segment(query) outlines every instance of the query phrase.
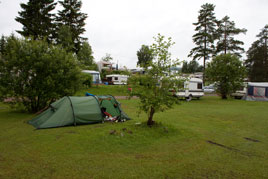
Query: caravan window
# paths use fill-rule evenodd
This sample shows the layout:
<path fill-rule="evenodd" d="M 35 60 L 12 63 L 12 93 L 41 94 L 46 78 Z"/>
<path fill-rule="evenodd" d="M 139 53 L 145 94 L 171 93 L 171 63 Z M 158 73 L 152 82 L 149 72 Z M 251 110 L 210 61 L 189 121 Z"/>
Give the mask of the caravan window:
<path fill-rule="evenodd" d="M 118 77 L 114 77 L 114 80 L 118 80 Z"/>
<path fill-rule="evenodd" d="M 197 85 L 197 89 L 202 89 L 202 83 L 198 83 Z"/>

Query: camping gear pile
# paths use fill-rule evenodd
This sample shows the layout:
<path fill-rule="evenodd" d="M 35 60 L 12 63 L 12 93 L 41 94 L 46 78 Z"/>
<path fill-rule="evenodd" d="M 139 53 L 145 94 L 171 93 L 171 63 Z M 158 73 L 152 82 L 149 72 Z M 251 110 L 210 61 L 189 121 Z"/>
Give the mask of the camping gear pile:
<path fill-rule="evenodd" d="M 58 127 L 74 125 L 74 126 L 79 125 L 88 124 L 101 123 L 108 120 L 113 119 L 113 121 L 122 122 L 130 119 L 122 110 L 118 101 L 114 97 L 110 95 L 102 96 L 96 96 L 92 95 L 92 96 L 79 97 L 69 96 L 64 97 L 55 102 L 51 104 L 47 110 L 42 113 L 28 122 L 33 126 L 38 129 Z M 103 113 L 104 108 L 107 114 Z M 108 113 L 110 116 L 107 118 Z"/>

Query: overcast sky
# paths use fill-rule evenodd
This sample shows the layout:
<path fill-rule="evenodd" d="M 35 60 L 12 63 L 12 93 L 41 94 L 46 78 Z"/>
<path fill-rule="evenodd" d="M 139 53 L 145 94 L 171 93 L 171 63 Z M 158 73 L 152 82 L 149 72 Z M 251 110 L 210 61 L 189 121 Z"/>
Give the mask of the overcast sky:
<path fill-rule="evenodd" d="M 268 22 L 268 0 L 177 0 L 82 0 L 83 3 L 82 12 L 89 14 L 86 23 L 86 33 L 83 35 L 88 38 L 94 52 L 95 61 L 99 61 L 107 53 L 111 54 L 115 62 L 119 61 L 119 66 L 126 66 L 129 68 L 135 68 L 137 61 L 136 51 L 140 49 L 142 44 L 149 45 L 153 44 L 153 37 L 159 33 L 167 37 L 171 37 L 176 44 L 171 48 L 172 57 L 182 60 L 192 60 L 186 56 L 194 46 L 192 40 L 192 36 L 195 32 L 192 23 L 196 22 L 201 5 L 205 3 L 212 3 L 216 5 L 215 12 L 217 18 L 220 19 L 226 15 L 235 22 L 237 27 L 244 28 L 248 30 L 246 35 L 239 35 L 237 38 L 245 43 L 244 47 L 246 51 L 256 39 L 255 37 Z M 22 28 L 21 24 L 14 20 L 20 10 L 20 3 L 25 3 L 29 0 L 0 0 L 0 34 L 9 35 L 13 32 Z"/>

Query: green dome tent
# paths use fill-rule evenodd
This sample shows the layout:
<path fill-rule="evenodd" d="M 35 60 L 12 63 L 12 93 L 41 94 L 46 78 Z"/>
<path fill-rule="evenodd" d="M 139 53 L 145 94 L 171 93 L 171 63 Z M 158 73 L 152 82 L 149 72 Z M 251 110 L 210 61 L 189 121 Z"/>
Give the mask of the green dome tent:
<path fill-rule="evenodd" d="M 107 112 L 113 116 L 117 116 L 119 120 L 125 119 L 129 121 L 129 117 L 121 110 L 120 103 L 116 101 L 116 99 L 112 96 L 95 96 L 77 97 L 73 97 L 64 97 L 57 101 L 51 104 L 47 110 L 42 113 L 28 122 L 33 126 L 38 129 L 58 127 L 74 125 L 86 124 L 90 124 L 103 122 L 104 118 L 103 114 L 101 110 L 102 107 L 106 108 L 106 112 Z"/>

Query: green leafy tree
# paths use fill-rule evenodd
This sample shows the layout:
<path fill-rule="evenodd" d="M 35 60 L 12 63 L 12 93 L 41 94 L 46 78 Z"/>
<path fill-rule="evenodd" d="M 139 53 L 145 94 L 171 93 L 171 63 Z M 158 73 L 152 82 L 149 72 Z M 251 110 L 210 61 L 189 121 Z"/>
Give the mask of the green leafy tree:
<path fill-rule="evenodd" d="M 234 21 L 230 21 L 230 18 L 227 16 L 226 15 L 223 19 L 218 22 L 217 37 L 218 41 L 217 42 L 216 50 L 216 54 L 221 54 L 221 53 L 225 54 L 229 53 L 237 55 L 238 57 L 242 57 L 241 56 L 240 54 L 244 52 L 244 49 L 240 46 L 244 44 L 242 41 L 236 40 L 234 38 L 234 36 L 243 33 L 245 34 L 247 30 L 245 29 L 240 29 L 235 27 L 235 25 Z"/>
<path fill-rule="evenodd" d="M 106 55 L 100 59 L 103 61 L 108 62 L 114 61 L 113 60 L 113 59 L 111 55 L 112 54 L 106 53 Z"/>
<path fill-rule="evenodd" d="M 9 37 L 7 40 L 6 51 L 5 55 L 0 60 L 0 83 L 3 88 L 0 88 L 0 94 L 2 94 L 4 98 L 12 97 L 16 103 L 23 104 L 28 111 L 36 112 L 42 109 L 52 102 L 61 97 L 72 95 L 77 91 L 82 83 L 80 79 L 81 71 L 77 64 L 76 60 L 72 54 L 68 53 L 63 49 L 57 46 L 50 45 L 45 41 L 21 39 Z"/>
<path fill-rule="evenodd" d="M 19 16 L 15 18 L 15 20 L 23 25 L 22 30 L 17 30 L 18 33 L 25 37 L 32 37 L 35 39 L 42 39 L 47 38 L 48 41 L 51 42 L 55 35 L 55 24 L 53 23 L 55 14 L 50 13 L 55 9 L 56 3 L 52 0 L 30 0 L 26 3 L 21 3 L 20 5 L 22 9 L 22 10 L 18 12 Z"/>
<path fill-rule="evenodd" d="M 198 62 L 195 60 L 190 61 L 189 63 L 186 61 L 183 62 L 182 71 L 182 73 L 189 73 L 202 72 L 203 70 L 203 66 L 200 66 Z"/>
<path fill-rule="evenodd" d="M 80 63 L 83 69 L 93 70 L 97 70 L 98 68 L 95 62 L 94 61 L 93 52 L 91 47 L 88 42 L 83 42 L 83 43 L 77 55 L 78 60 Z"/>
<path fill-rule="evenodd" d="M 174 44 L 170 37 L 166 41 L 164 36 L 158 34 L 158 36 L 154 38 L 155 42 L 149 47 L 152 49 L 154 57 L 153 61 L 150 63 L 150 67 L 145 69 L 146 73 L 143 75 L 134 75 L 127 80 L 133 91 L 129 94 L 131 98 L 133 96 L 138 96 L 140 101 L 139 106 L 140 110 L 145 112 L 148 116 L 147 125 L 151 126 L 154 124 L 153 117 L 156 112 L 162 112 L 166 110 L 171 108 L 174 104 L 178 102 L 178 99 L 172 96 L 169 91 L 171 89 L 175 90 L 178 85 L 178 80 L 176 80 L 175 76 L 166 76 L 166 74 L 172 66 L 176 67 L 179 63 L 178 60 L 171 60 L 171 54 L 169 51 L 170 47 Z"/>
<path fill-rule="evenodd" d="M 242 85 L 246 76 L 246 69 L 243 65 L 242 63 L 236 55 L 226 54 L 222 54 L 218 56 L 217 56 L 209 63 L 208 64 L 206 71 L 207 77 L 210 82 L 215 82 L 217 91 L 221 95 L 222 99 L 227 99 L 227 96 L 239 89 Z"/>
<path fill-rule="evenodd" d="M 145 67 L 150 66 L 150 64 L 152 61 L 154 57 L 153 58 L 153 53 L 149 46 L 145 45 L 142 45 L 142 46 L 138 52 L 137 50 L 137 54 L 138 60 L 137 65 L 141 67 Z"/>
<path fill-rule="evenodd" d="M 72 40 L 74 49 L 73 49 L 75 53 L 78 53 L 82 44 L 87 38 L 82 37 L 81 35 L 86 31 L 84 27 L 86 18 L 88 17 L 87 14 L 81 12 L 82 5 L 82 1 L 80 0 L 61 0 L 63 1 L 59 1 L 60 5 L 64 8 L 62 10 L 58 11 L 58 15 L 56 19 L 58 24 L 58 29 L 60 29 L 62 25 L 67 26 L 68 26 L 70 31 L 71 31 L 72 36 Z"/>
<path fill-rule="evenodd" d="M 198 60 L 202 58 L 203 58 L 203 63 L 204 71 L 205 73 L 206 61 L 213 55 L 215 49 L 214 44 L 215 37 L 216 33 L 216 28 L 217 22 L 214 11 L 215 7 L 215 5 L 207 3 L 205 4 L 201 6 L 201 10 L 199 11 L 198 22 L 192 24 L 196 26 L 195 30 L 197 33 L 193 35 L 193 42 L 197 45 L 189 52 L 191 53 L 187 56 L 189 57 L 193 57 L 193 60 Z M 205 81 L 205 74 L 204 72 L 204 76 L 203 77 Z"/>
<path fill-rule="evenodd" d="M 246 65 L 249 73 L 249 77 L 250 81 L 259 82 L 268 81 L 268 25 L 266 25 L 257 36 L 258 38 L 251 46 L 247 52 L 247 56 Z"/>

